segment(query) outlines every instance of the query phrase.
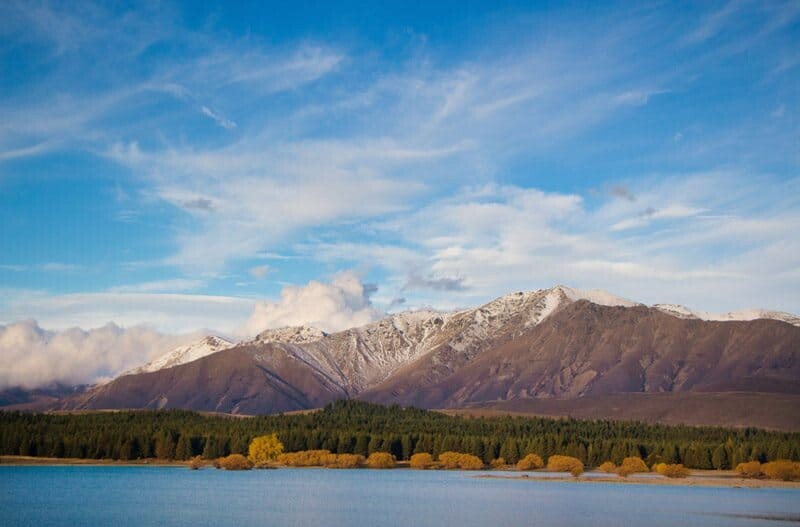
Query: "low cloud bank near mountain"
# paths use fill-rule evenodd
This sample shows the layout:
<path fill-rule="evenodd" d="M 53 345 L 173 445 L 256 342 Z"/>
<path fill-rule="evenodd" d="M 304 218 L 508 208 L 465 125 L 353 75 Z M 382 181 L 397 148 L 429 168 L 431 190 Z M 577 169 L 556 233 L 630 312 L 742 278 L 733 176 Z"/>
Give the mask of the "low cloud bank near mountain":
<path fill-rule="evenodd" d="M 145 326 L 122 328 L 111 323 L 99 328 L 88 330 L 76 328 L 56 332 L 42 329 L 34 319 L 0 326 L 0 389 L 18 386 L 30 389 L 56 383 L 71 384 L 93 383 L 109 379 L 123 371 L 148 361 L 174 347 L 197 339 L 197 334 L 177 336 L 165 335 Z"/>
<path fill-rule="evenodd" d="M 206 330 L 177 334 L 167 334 L 147 325 L 140 325 L 124 328 L 112 323 L 90 330 L 75 328 L 58 331 L 43 329 L 35 318 L 0 326 L 0 389 L 12 387 L 37 388 L 58 383 L 66 385 L 95 383 L 110 379 L 124 372 L 147 363 L 179 346 L 190 344 L 205 335 L 218 332 Z M 249 317 L 234 337 L 227 335 L 232 340 L 251 337 L 266 329 L 288 326 L 310 325 L 328 332 L 337 331 L 366 324 L 382 317 L 384 313 L 372 305 L 370 298 L 375 288 L 369 284 L 364 284 L 354 272 L 344 272 L 334 276 L 330 283 L 312 281 L 302 286 L 289 285 L 284 287 L 278 300 L 258 302 Z"/>

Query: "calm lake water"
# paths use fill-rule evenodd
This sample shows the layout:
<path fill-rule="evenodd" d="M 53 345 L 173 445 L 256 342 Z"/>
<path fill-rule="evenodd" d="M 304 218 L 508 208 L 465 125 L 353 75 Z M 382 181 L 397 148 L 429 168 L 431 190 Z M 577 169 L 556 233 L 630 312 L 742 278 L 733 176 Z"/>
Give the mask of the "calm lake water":
<path fill-rule="evenodd" d="M 502 526 L 693 526 L 800 525 L 800 491 L 792 489 L 749 489 L 565 483 L 474 478 L 475 473 L 445 471 L 288 469 L 240 472 L 228 472 L 211 469 L 192 471 L 185 468 L 126 466 L 99 467 L 61 466 L 22 467 L 0 466 L 0 525 L 9 526 L 85 525 L 90 526 L 314 526 Z"/>

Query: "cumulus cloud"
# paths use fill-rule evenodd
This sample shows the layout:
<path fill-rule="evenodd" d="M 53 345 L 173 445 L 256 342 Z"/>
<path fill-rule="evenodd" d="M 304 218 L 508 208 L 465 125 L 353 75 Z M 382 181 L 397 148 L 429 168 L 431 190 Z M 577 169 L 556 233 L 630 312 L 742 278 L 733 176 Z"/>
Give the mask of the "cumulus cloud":
<path fill-rule="evenodd" d="M 304 286 L 285 286 L 278 301 L 266 301 L 257 303 L 249 319 L 239 332 L 245 335 L 254 335 L 264 330 L 288 326 L 310 325 L 328 332 L 338 331 L 366 324 L 379 318 L 384 314 L 373 305 L 369 297 L 370 290 L 353 272 L 344 272 L 335 276 L 330 283 L 311 281 Z"/>
<path fill-rule="evenodd" d="M 41 328 L 35 320 L 29 320 L 0 326 L 0 356 L 3 366 L 0 370 L 0 389 L 19 386 L 26 388 L 34 388 L 54 383 L 73 384 L 93 383 L 108 379 L 122 372 L 145 363 L 173 348 L 199 338 L 197 334 L 178 336 L 165 335 L 143 326 L 124 329 L 112 324 L 86 331 L 76 328 L 60 331 L 48 331 Z"/>

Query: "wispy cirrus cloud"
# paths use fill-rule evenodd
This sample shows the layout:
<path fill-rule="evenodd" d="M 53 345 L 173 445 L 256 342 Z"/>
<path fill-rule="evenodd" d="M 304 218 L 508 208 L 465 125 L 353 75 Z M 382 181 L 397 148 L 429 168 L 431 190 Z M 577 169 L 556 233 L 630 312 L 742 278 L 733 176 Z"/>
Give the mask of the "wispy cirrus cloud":
<path fill-rule="evenodd" d="M 392 218 L 373 227 L 402 236 L 401 246 L 344 243 L 340 250 L 336 245 L 324 247 L 317 256 L 340 263 L 370 262 L 390 273 L 380 297 L 388 303 L 401 295 L 407 305 L 461 307 L 516 289 L 534 289 L 564 282 L 580 287 L 601 287 L 647 303 L 671 302 L 722 310 L 744 307 L 748 299 L 767 294 L 773 301 L 772 307 L 791 311 L 793 302 L 790 291 L 799 286 L 800 246 L 792 241 L 791 233 L 800 222 L 795 180 L 781 182 L 771 178 L 751 180 L 742 173 L 716 173 L 663 176 L 646 181 L 626 182 L 626 195 L 636 195 L 636 200 L 609 199 L 597 204 L 580 195 L 542 192 L 536 189 L 494 186 L 466 189 L 459 194 L 435 202 L 415 213 Z M 721 195 L 718 190 L 721 185 L 735 183 L 737 191 Z M 436 290 L 447 290 L 447 300 L 440 301 Z"/>
<path fill-rule="evenodd" d="M 242 297 L 157 292 L 167 289 L 172 290 L 194 286 L 183 281 L 173 282 L 160 282 L 117 287 L 112 291 L 90 293 L 52 294 L 45 291 L 11 290 L 5 292 L 3 301 L 0 305 L 4 320 L 10 321 L 30 319 L 33 313 L 39 324 L 48 329 L 62 330 L 74 327 L 96 327 L 112 321 L 123 328 L 146 324 L 159 331 L 175 334 L 191 332 L 206 328 L 230 334 L 250 315 L 254 305 L 254 300 Z"/>
<path fill-rule="evenodd" d="M 797 250 L 789 239 L 797 223 L 794 175 L 797 101 L 789 87 L 794 79 L 791 25 L 798 12 L 791 2 L 768 5 L 733 2 L 686 15 L 668 6 L 606 7 L 590 18 L 581 14 L 524 16 L 460 36 L 457 54 L 433 38 L 416 38 L 400 51 L 376 48 L 374 40 L 339 40 L 304 34 L 279 42 L 268 36 L 217 29 L 215 18 L 191 29 L 182 23 L 178 5 L 160 15 L 87 3 L 75 9 L 45 2 L 26 10 L 28 4 L 7 3 L 0 7 L 0 35 L 10 43 L 42 46 L 45 67 L 21 88 L 7 87 L 0 105 L 0 168 L 55 153 L 91 156 L 118 168 L 138 186 L 113 220 L 145 222 L 139 200 L 166 207 L 169 239 L 153 240 L 164 253 L 138 266 L 162 266 L 169 276 L 121 280 L 79 309 L 82 323 L 107 316 L 124 321 L 139 320 L 163 293 L 180 293 L 177 306 L 228 270 L 240 289 L 255 297 L 268 282 L 260 260 L 270 258 L 269 279 L 308 281 L 312 276 L 285 278 L 297 269 L 374 269 L 382 283 L 371 299 L 375 304 L 461 306 L 515 289 L 565 282 L 584 287 L 604 287 L 641 300 L 690 302 L 700 307 L 727 309 L 740 296 L 755 293 L 760 303 L 791 310 Z M 11 314 L 54 314 L 47 304 L 18 304 Z M 198 325 L 220 315 L 223 327 L 233 327 L 232 318 L 211 308 L 196 315 Z M 112 297 L 140 306 L 133 317 L 124 309 L 113 317 Z M 753 271 L 759 252 L 770 255 L 770 276 Z M 179 309 L 152 314 L 161 326 Z M 743 48 L 753 52 L 746 64 L 734 59 Z M 198 305 L 215 304 L 198 294 Z M 189 324 L 177 314 L 176 328 Z"/>

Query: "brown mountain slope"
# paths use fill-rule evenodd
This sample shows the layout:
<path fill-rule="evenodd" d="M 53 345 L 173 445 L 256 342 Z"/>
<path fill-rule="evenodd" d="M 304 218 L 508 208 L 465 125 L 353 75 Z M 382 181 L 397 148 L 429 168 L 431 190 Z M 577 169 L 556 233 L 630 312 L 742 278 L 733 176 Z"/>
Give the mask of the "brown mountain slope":
<path fill-rule="evenodd" d="M 553 303 L 561 297 L 535 294 L 512 303 L 507 297 L 478 309 L 440 317 L 428 314 L 399 316 L 374 324 L 307 342 L 283 343 L 256 340 L 182 365 L 150 373 L 125 376 L 62 402 L 62 409 L 171 408 L 246 414 L 263 414 L 320 407 L 335 399 L 354 397 L 379 402 L 435 408 L 453 408 L 499 401 L 574 400 L 591 415 L 584 403 L 614 394 L 698 393 L 697 404 L 703 399 L 701 392 L 764 392 L 800 394 L 800 328 L 779 321 L 715 322 L 679 318 L 645 306 L 606 307 L 583 300 Z M 642 412 L 658 414 L 663 404 L 642 406 Z M 715 410 L 711 406 L 698 412 L 711 416 Z M 549 316 L 540 316 L 550 305 Z M 596 417 L 615 417 L 605 412 Z"/>
<path fill-rule="evenodd" d="M 239 414 L 263 414 L 311 408 L 321 406 L 335 399 L 346 398 L 348 394 L 323 374 L 291 353 L 291 345 L 243 346 L 219 352 L 186 364 L 154 372 L 123 376 L 77 397 L 66 399 L 60 406 L 64 409 L 178 408 Z"/>
<path fill-rule="evenodd" d="M 723 393 L 693 392 L 668 392 L 664 393 L 624 393 L 567 399 L 557 398 L 533 398 L 472 404 L 462 408 L 443 410 L 447 414 L 481 416 L 518 415 L 532 415 L 550 417 L 570 417 L 580 419 L 601 419 L 652 422 L 674 425 L 694 425 L 734 427 L 738 428 L 753 427 L 776 430 L 800 431 L 800 394 L 753 392 L 727 392 Z"/>
<path fill-rule="evenodd" d="M 564 307 L 538 325 L 516 334 L 510 333 L 485 343 L 482 351 L 464 366 L 449 359 L 454 350 L 442 348 L 399 370 L 387 381 L 365 392 L 361 397 L 375 402 L 404 404 L 435 408 L 458 407 L 469 403 L 539 397 L 571 398 L 625 392 L 727 391 L 749 385 L 768 391 L 770 386 L 780 387 L 781 391 L 800 393 L 800 328 L 775 320 L 759 320 L 747 322 L 714 322 L 680 319 L 648 307 L 608 307 L 579 301 Z"/>

